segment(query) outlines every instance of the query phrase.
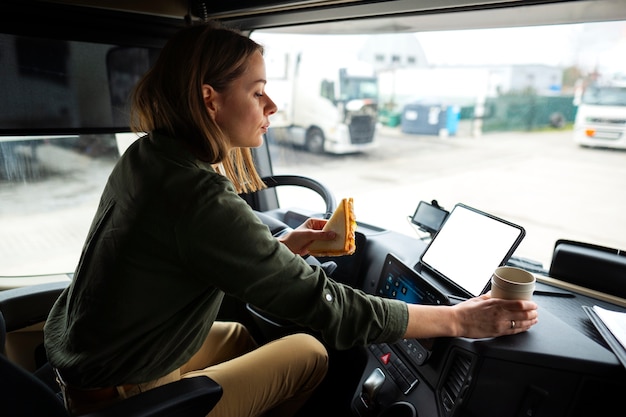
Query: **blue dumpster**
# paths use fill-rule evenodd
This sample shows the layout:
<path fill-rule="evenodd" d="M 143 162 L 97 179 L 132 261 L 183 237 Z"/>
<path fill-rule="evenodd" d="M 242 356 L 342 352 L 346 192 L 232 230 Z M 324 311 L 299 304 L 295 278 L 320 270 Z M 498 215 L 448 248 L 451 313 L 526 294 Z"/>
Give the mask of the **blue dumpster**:
<path fill-rule="evenodd" d="M 404 106 L 401 117 L 401 132 L 406 133 L 428 135 L 438 135 L 442 136 L 455 135 L 457 131 L 460 115 L 460 107 L 455 105 L 440 104 L 412 103 Z"/>

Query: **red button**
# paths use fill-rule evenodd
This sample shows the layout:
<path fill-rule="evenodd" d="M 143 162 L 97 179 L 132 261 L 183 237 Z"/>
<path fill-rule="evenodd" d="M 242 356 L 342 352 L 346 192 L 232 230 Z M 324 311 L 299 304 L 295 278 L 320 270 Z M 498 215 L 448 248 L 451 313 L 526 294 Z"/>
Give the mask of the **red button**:
<path fill-rule="evenodd" d="M 388 364 L 389 361 L 391 356 L 391 353 L 386 353 L 380 357 L 380 359 L 384 365 Z"/>

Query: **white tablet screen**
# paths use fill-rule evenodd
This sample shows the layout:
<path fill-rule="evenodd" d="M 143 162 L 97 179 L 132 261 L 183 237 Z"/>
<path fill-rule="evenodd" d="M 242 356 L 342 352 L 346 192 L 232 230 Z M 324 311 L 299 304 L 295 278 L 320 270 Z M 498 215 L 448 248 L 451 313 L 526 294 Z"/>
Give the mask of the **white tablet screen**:
<path fill-rule="evenodd" d="M 489 283 L 492 272 L 499 266 L 505 264 L 526 234 L 522 227 L 462 204 L 457 204 L 453 209 L 440 230 L 431 242 L 423 254 L 421 260 L 422 264 L 448 280 L 471 296 L 480 295 Z"/>

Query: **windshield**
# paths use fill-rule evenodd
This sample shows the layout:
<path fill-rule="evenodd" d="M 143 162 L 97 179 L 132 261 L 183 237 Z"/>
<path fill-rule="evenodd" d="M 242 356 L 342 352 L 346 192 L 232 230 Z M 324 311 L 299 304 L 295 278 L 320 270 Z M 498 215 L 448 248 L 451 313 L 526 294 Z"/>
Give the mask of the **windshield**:
<path fill-rule="evenodd" d="M 582 148 L 573 141 L 573 124 L 577 110 L 574 100 L 577 83 L 590 81 L 599 75 L 609 77 L 626 70 L 621 56 L 626 56 L 626 21 L 563 25 L 492 29 L 351 35 L 284 34 L 278 29 L 254 32 L 251 37 L 269 48 L 293 48 L 305 56 L 327 51 L 342 54 L 344 59 L 364 60 L 376 69 L 378 98 L 377 124 L 373 147 L 352 143 L 338 151 L 337 124 L 324 130 L 325 150 L 318 152 L 292 130 L 277 126 L 269 130 L 282 133 L 269 140 L 275 174 L 299 174 L 316 178 L 329 186 L 338 198 L 353 197 L 358 221 L 420 238 L 425 234 L 409 221 L 420 201 L 436 201 L 448 211 L 459 201 L 525 227 L 527 234 L 515 254 L 548 268 L 557 239 L 577 240 L 626 250 L 625 194 L 620 192 L 626 173 L 626 152 L 622 150 Z M 294 189 L 277 189 L 282 207 L 315 206 L 315 210 L 324 211 L 318 196 Z M 288 124 L 303 130 L 321 122 L 293 117 Z M 335 55 L 328 55 L 327 60 L 317 61 L 317 66 L 328 65 Z M 267 92 L 272 97 L 273 83 L 268 81 Z M 301 88 L 297 94 L 304 96 L 310 93 Z M 474 230 L 478 240 L 482 231 Z"/>
<path fill-rule="evenodd" d="M 605 87 L 591 86 L 586 89 L 581 102 L 585 104 L 596 105 L 619 106 L 626 106 L 626 87 Z"/>
<path fill-rule="evenodd" d="M 346 101 L 358 99 L 378 99 L 378 91 L 376 78 L 361 78 L 346 76 L 341 79 L 341 90 L 340 99 Z"/>

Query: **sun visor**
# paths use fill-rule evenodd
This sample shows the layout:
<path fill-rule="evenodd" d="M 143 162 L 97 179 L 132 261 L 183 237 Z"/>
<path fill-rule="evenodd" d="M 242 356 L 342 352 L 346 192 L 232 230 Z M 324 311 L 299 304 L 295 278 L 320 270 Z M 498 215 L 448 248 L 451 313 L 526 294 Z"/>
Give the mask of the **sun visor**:
<path fill-rule="evenodd" d="M 0 55 L 4 64 L 0 67 L 0 86 L 3 93 L 0 97 L 0 134 L 74 133 L 122 132 L 128 130 L 129 122 L 128 99 L 135 84 L 150 67 L 158 52 L 158 48 L 124 47 L 107 44 L 37 38 L 8 34 L 0 34 Z"/>

